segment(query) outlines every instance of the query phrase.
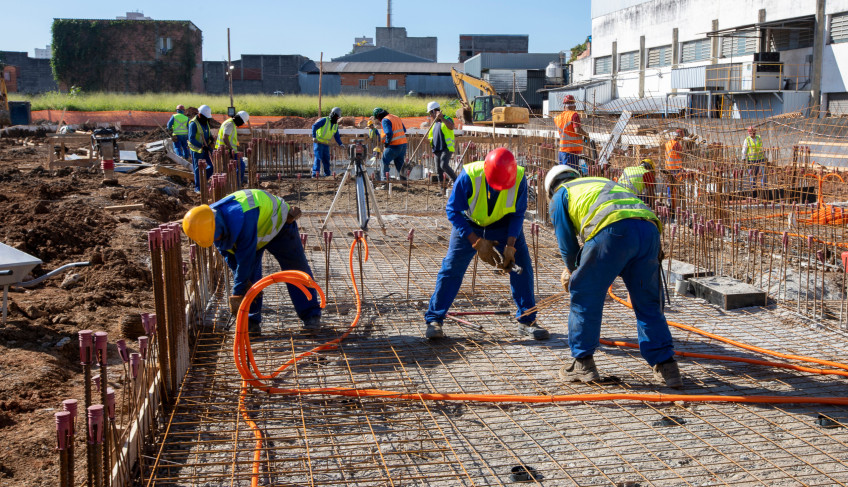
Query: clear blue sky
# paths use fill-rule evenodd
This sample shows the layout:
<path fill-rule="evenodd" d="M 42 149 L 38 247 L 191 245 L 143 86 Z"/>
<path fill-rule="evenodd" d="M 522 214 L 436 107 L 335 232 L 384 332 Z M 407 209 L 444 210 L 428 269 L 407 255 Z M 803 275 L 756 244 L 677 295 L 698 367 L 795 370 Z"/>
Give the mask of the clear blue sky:
<path fill-rule="evenodd" d="M 256 0 L 248 2 L 228 1 L 199 2 L 190 0 L 166 1 L 137 0 L 133 3 L 97 0 L 18 0 L 5 2 L 2 8 L 3 34 L 0 38 L 0 50 L 29 52 L 32 57 L 35 47 L 42 48 L 51 42 L 51 26 L 53 18 L 114 18 L 128 11 L 140 11 L 156 20 L 190 20 L 203 31 L 203 60 L 226 60 L 226 29 L 231 27 L 232 55 L 235 60 L 242 54 L 301 54 L 317 61 L 322 50 L 325 60 L 346 54 L 351 50 L 355 36 L 375 37 L 375 27 L 386 25 L 386 0 L 326 0 L 322 1 Z M 589 0 L 531 0 L 517 1 L 495 0 L 392 0 L 392 26 L 405 28 L 411 37 L 434 36 L 438 37 L 438 62 L 457 62 L 459 34 L 528 34 L 530 52 L 556 52 L 569 49 L 584 40 L 591 33 L 590 4 Z"/>

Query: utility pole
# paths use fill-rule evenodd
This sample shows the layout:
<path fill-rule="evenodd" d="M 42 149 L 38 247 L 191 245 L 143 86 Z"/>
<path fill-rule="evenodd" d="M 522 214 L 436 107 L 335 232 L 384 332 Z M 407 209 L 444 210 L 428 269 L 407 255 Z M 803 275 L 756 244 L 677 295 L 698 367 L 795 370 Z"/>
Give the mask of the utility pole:
<path fill-rule="evenodd" d="M 235 113 L 233 99 L 233 79 L 232 81 L 233 71 L 232 73 L 233 68 L 231 58 L 230 32 L 230 28 L 227 28 L 228 59 L 227 64 L 227 69 L 229 81 L 229 91 L 230 105 L 228 109 L 228 117 L 234 117 Z"/>
<path fill-rule="evenodd" d="M 323 53 L 321 51 L 319 61 L 319 83 L 318 106 L 318 116 L 320 117 L 322 114 L 322 90 L 323 68 Z"/>
<path fill-rule="evenodd" d="M 826 18 L 825 15 L 825 8 L 826 0 L 816 0 L 815 27 L 813 53 L 811 89 L 812 98 L 811 103 L 812 109 L 811 117 L 818 117 L 820 113 L 826 113 L 826 110 L 822 110 L 821 103 L 821 89 L 822 75 L 823 47 L 825 43 L 824 35 Z"/>

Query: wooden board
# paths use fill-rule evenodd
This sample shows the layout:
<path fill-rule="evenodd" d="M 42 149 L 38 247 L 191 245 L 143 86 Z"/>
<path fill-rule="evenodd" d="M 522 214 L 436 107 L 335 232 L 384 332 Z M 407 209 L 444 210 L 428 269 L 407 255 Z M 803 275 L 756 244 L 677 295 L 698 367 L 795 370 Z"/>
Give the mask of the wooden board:
<path fill-rule="evenodd" d="M 194 181 L 194 177 L 193 172 L 173 167 L 159 165 L 153 166 L 157 172 L 164 175 L 171 176 L 180 177 L 189 181 L 192 182 Z"/>

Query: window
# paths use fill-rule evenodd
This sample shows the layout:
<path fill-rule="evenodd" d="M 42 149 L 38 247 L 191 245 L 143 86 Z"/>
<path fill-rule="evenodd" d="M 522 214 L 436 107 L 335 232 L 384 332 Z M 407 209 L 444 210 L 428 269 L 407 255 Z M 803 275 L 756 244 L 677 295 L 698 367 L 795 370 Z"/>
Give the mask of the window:
<path fill-rule="evenodd" d="M 661 46 L 648 49 L 647 60 L 647 68 L 654 68 L 671 65 L 672 45 L 667 45 L 665 46 Z"/>
<path fill-rule="evenodd" d="M 159 37 L 157 43 L 157 49 L 161 54 L 165 54 L 171 51 L 173 47 L 172 43 L 172 39 L 169 37 Z"/>
<path fill-rule="evenodd" d="M 594 75 L 611 74 L 611 66 L 612 56 L 605 56 L 603 57 L 599 57 L 594 59 Z"/>
<path fill-rule="evenodd" d="M 629 52 L 619 54 L 619 71 L 628 71 L 635 70 L 639 69 L 639 51 L 631 51 Z"/>
<path fill-rule="evenodd" d="M 830 19 L 829 38 L 829 43 L 837 43 L 848 42 L 848 12 L 841 13 L 832 15 Z"/>
<path fill-rule="evenodd" d="M 710 58 L 710 39 L 701 39 L 697 40 L 684 42 L 681 45 L 681 56 L 680 63 L 686 63 L 706 60 Z"/>
<path fill-rule="evenodd" d="M 368 79 L 360 79 L 359 82 L 359 89 L 365 91 L 369 90 L 368 89 Z"/>
<path fill-rule="evenodd" d="M 751 54 L 757 51 L 758 41 L 759 40 L 754 33 L 742 33 L 737 37 L 727 37 L 721 39 L 721 55 L 727 58 L 735 56 L 741 56 Z"/>
<path fill-rule="evenodd" d="M 397 80 L 393 79 L 389 79 L 388 82 L 388 90 L 392 91 L 396 91 L 397 89 Z"/>
<path fill-rule="evenodd" d="M 780 29 L 776 28 L 771 30 L 771 35 L 769 39 L 768 50 L 773 51 L 781 51 L 804 48 L 808 48 L 813 46 L 814 32 L 815 26 L 813 21 L 808 22 L 799 22 L 787 25 L 786 28 Z"/>

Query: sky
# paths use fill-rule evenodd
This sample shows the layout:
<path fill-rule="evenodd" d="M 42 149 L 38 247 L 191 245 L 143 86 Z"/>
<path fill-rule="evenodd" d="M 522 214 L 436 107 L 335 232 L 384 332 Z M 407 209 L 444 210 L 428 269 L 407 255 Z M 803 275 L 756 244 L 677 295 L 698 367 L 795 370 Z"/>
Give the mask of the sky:
<path fill-rule="evenodd" d="M 3 34 L 0 38 L 0 51 L 27 51 L 33 57 L 35 47 L 42 48 L 51 43 L 51 26 L 53 18 L 114 18 L 130 11 L 139 11 L 156 20 L 190 20 L 203 31 L 203 59 L 209 61 L 227 60 L 226 31 L 231 28 L 232 59 L 238 59 L 241 54 L 300 54 L 317 61 L 323 51 L 324 61 L 350 53 L 356 37 L 375 37 L 375 26 L 386 26 L 387 0 L 323 1 L 258 0 L 248 1 L 163 1 L 141 0 L 126 2 L 95 0 L 75 1 L 32 0 L 6 2 L 2 8 Z M 458 62 L 459 34 L 529 34 L 529 52 L 567 52 L 591 34 L 590 1 L 586 0 L 430 0 L 424 1 L 392 0 L 392 27 L 406 27 L 409 37 L 437 36 L 438 40 L 438 62 Z"/>

